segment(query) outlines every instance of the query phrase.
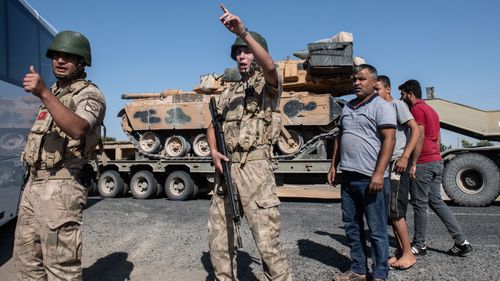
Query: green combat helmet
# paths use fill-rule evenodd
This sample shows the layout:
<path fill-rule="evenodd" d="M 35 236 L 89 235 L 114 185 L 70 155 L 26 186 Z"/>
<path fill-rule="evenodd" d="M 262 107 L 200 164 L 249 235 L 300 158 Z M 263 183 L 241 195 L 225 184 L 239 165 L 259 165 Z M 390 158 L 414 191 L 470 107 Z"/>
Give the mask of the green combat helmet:
<path fill-rule="evenodd" d="M 52 58 L 53 52 L 62 52 L 82 57 L 84 62 L 86 66 L 91 66 L 91 51 L 90 44 L 88 40 L 85 36 L 78 32 L 72 31 L 61 31 L 56 35 L 51 44 L 47 50 L 45 57 Z"/>
<path fill-rule="evenodd" d="M 231 47 L 231 58 L 236 61 L 236 51 L 238 47 L 243 46 L 247 46 L 246 42 L 238 36 Z M 268 48 L 267 43 L 264 37 L 263 37 L 258 33 L 253 31 L 249 31 L 249 32 L 254 39 L 268 52 Z"/>

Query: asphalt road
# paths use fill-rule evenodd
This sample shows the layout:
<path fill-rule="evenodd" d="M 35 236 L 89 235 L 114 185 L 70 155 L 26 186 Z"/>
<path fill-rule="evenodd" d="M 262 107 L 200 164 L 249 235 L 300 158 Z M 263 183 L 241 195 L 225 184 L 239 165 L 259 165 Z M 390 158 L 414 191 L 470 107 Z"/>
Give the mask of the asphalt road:
<path fill-rule="evenodd" d="M 180 281 L 213 280 L 213 273 L 209 256 L 207 237 L 207 216 L 210 201 L 209 197 L 185 202 L 176 202 L 165 199 L 139 200 L 128 198 L 110 199 L 90 198 L 84 214 L 85 218 L 83 230 L 84 246 L 83 266 L 84 280 L 163 280 Z M 390 271 L 389 280 L 500 280 L 498 261 L 500 254 L 500 205 L 497 201 L 492 207 L 480 208 L 452 207 L 474 249 L 470 256 L 463 258 L 446 256 L 445 251 L 452 246 L 453 241 L 435 214 L 430 214 L 428 233 L 428 255 L 418 259 L 418 264 L 406 271 Z M 348 269 L 350 260 L 342 227 L 339 201 L 298 201 L 284 200 L 280 207 L 283 223 L 282 239 L 295 280 L 330 280 L 334 274 Z M 243 246 L 238 256 L 240 280 L 263 280 L 259 256 L 246 223 L 242 225 Z M 11 222 L 0 229 L 0 280 L 15 280 L 15 271 L 12 258 L 12 245 L 15 223 Z M 410 207 L 409 216 L 410 233 L 412 232 L 413 214 Z M 392 244 L 394 239 L 390 231 Z"/>

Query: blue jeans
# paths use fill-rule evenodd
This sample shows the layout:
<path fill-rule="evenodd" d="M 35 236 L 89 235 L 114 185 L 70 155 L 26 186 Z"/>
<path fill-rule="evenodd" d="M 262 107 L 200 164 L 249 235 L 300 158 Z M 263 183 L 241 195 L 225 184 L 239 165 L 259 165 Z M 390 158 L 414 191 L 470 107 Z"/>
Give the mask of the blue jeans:
<path fill-rule="evenodd" d="M 374 193 L 369 193 L 368 188 L 371 178 L 365 175 L 353 172 L 342 171 L 341 195 L 342 217 L 345 227 L 345 233 L 350 247 L 352 260 L 351 269 L 354 273 L 365 274 L 368 272 L 367 262 L 367 247 L 365 238 L 364 223 L 363 218 L 365 215 L 370 233 L 371 252 L 372 264 L 372 274 L 373 278 L 386 279 L 388 274 L 388 254 L 389 250 L 387 229 L 388 211 L 388 196 L 387 191 L 390 185 L 390 181 L 388 177 L 384 179 L 384 186 L 382 191 Z"/>
<path fill-rule="evenodd" d="M 412 180 L 410 184 L 411 203 L 414 209 L 414 234 L 413 243 L 420 248 L 425 246 L 427 224 L 428 222 L 428 205 L 435 212 L 444 224 L 456 243 L 461 244 L 466 239 L 457 220 L 449 208 L 442 199 L 441 194 L 441 186 L 442 174 L 444 169 L 442 161 L 437 161 L 417 164 L 416 173 L 416 179 Z"/>

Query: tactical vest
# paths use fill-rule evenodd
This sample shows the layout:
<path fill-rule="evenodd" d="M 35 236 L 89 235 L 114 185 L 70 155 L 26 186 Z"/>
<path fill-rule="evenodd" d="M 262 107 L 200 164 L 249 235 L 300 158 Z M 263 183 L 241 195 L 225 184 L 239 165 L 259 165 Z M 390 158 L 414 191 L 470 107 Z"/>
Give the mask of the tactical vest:
<path fill-rule="evenodd" d="M 23 155 L 23 160 L 30 166 L 37 169 L 58 169 L 63 167 L 70 168 L 79 168 L 78 166 L 90 159 L 95 158 L 95 149 L 100 141 L 100 135 L 102 120 L 97 119 L 98 125 L 94 126 L 86 136 L 81 139 L 77 140 L 70 137 L 56 124 L 45 106 L 41 105 L 36 120 L 27 138 L 26 146 Z M 83 79 L 77 81 L 66 87 L 58 90 L 55 95 L 62 104 L 67 107 L 74 113 L 76 110 L 76 106 L 72 98 L 90 85 L 95 85 L 88 81 Z M 104 98 L 100 95 L 96 95 L 94 98 L 104 104 Z M 68 160 L 77 160 L 68 164 L 71 166 L 65 165 Z"/>
<path fill-rule="evenodd" d="M 247 82 L 241 82 L 229 89 L 228 95 L 229 99 L 226 107 L 223 112 L 224 117 L 223 131 L 224 131 L 226 146 L 230 152 L 238 151 L 243 152 L 247 152 L 254 148 L 266 145 L 271 146 L 277 142 L 282 124 L 281 115 L 279 111 L 273 111 L 269 102 L 265 103 L 265 81 L 263 76 L 256 74 Z"/>

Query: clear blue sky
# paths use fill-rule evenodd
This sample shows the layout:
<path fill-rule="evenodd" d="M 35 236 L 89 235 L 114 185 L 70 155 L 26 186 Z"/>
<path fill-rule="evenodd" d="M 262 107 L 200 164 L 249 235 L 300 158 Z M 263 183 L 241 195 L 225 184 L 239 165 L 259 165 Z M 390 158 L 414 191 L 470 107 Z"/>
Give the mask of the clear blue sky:
<path fill-rule="evenodd" d="M 257 31 L 267 38 L 272 57 L 276 60 L 291 56 L 294 51 L 305 48 L 307 43 L 332 36 L 340 31 L 348 31 L 354 33 L 354 54 L 362 57 L 377 68 L 380 74 L 386 74 L 392 79 L 393 95 L 400 96 L 396 87 L 408 79 L 420 80 L 424 91 L 426 86 L 434 86 L 438 97 L 487 110 L 500 109 L 500 1 L 453 1 L 449 0 L 439 1 L 347 1 L 318 0 L 300 1 L 273 1 L 255 0 L 250 1 L 228 1 L 224 3 L 231 12 L 241 17 L 249 29 Z M 107 99 L 108 109 L 105 122 L 109 136 L 125 139 L 116 115 L 126 102 L 119 98 L 125 92 L 158 92 L 168 88 L 191 89 L 199 82 L 199 75 L 206 73 L 221 73 L 225 68 L 235 66 L 229 55 L 229 50 L 234 38 L 217 19 L 222 14 L 219 5 L 220 1 L 204 0 L 194 1 L 122 1 L 28 0 L 31 6 L 58 30 L 76 30 L 86 35 L 91 40 L 93 56 L 93 66 L 88 70 L 89 76 L 103 91 Z M 446 144 L 457 145 L 457 135 L 446 133 L 442 137 Z"/>

